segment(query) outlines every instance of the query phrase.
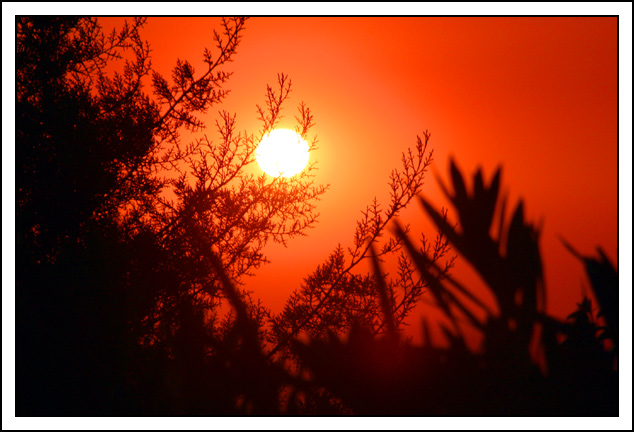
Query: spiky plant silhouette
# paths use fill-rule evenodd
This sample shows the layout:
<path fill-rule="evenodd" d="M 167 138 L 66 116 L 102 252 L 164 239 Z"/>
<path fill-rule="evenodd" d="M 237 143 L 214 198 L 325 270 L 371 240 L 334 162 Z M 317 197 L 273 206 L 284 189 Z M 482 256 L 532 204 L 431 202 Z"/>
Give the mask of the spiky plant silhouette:
<path fill-rule="evenodd" d="M 496 301 L 496 308 L 489 307 L 476 293 L 452 277 L 438 278 L 441 270 L 430 257 L 419 251 L 399 224 L 395 224 L 395 231 L 409 252 L 428 288 L 428 293 L 451 325 L 439 324 L 448 341 L 448 347 L 437 347 L 430 344 L 429 328 L 423 327 L 425 338 L 421 347 L 400 341 L 394 330 L 378 339 L 362 326 L 355 326 L 345 340 L 332 335 L 305 343 L 296 341 L 294 346 L 303 364 L 312 371 L 314 385 L 323 385 L 356 414 L 371 415 L 537 415 L 618 416 L 618 374 L 616 368 L 618 340 L 618 279 L 614 268 L 600 250 L 600 260 L 582 256 L 566 246 L 584 261 L 606 325 L 598 325 L 589 300 L 584 299 L 564 323 L 545 314 L 545 291 L 539 247 L 539 230 L 524 219 L 524 205 L 519 201 L 508 223 L 505 218 L 506 198 L 500 198 L 501 168 L 486 186 L 480 169 L 474 174 L 472 190 L 468 190 L 460 171 L 452 160 L 450 167 L 453 192 L 441 185 L 458 214 L 459 227 L 454 227 L 425 198 L 419 198 L 424 210 L 460 254 L 477 270 Z M 482 334 L 482 344 L 476 351 L 466 347 L 464 322 Z M 378 260 L 373 252 L 377 295 L 385 303 L 385 281 Z M 390 322 L 389 309 L 385 307 L 386 322 Z M 497 214 L 497 227 L 492 227 Z"/>

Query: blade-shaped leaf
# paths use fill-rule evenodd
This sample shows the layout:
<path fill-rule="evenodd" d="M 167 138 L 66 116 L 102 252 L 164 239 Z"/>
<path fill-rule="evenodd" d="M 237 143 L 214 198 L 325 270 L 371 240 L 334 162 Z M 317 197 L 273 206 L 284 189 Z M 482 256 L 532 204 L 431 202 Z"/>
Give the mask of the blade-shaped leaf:
<path fill-rule="evenodd" d="M 523 250 L 523 247 L 524 229 L 523 204 L 521 200 L 520 200 L 512 217 L 508 232 L 507 247 L 507 255 Z"/>
<path fill-rule="evenodd" d="M 370 246 L 370 254 L 374 270 L 377 289 L 388 333 L 391 337 L 396 337 L 396 329 L 394 324 L 392 312 L 387 293 L 388 290 L 385 281 L 384 277 L 381 271 L 380 264 L 375 252 L 374 247 L 371 243 Z"/>
<path fill-rule="evenodd" d="M 468 196 L 464 180 L 462 176 L 453 159 L 451 159 L 450 164 L 450 171 L 454 189 L 455 195 L 456 204 L 459 206 L 464 205 L 468 199 Z"/>
<path fill-rule="evenodd" d="M 484 191 L 484 194 L 481 201 L 482 205 L 481 211 L 482 213 L 482 217 L 486 222 L 486 232 L 488 233 L 491 227 L 496 207 L 498 197 L 500 181 L 501 170 L 502 169 L 498 168 L 491 182 L 489 189 Z"/>
<path fill-rule="evenodd" d="M 470 255 L 470 253 L 461 237 L 447 221 L 422 197 L 418 197 L 422 206 L 432 219 L 438 228 L 447 238 L 463 255 L 468 256 Z"/>
<path fill-rule="evenodd" d="M 411 256 L 415 262 L 419 271 L 425 280 L 430 290 L 448 317 L 453 318 L 447 299 L 451 301 L 469 320 L 473 326 L 482 329 L 482 325 L 475 317 L 469 309 L 450 291 L 439 281 L 438 277 L 429 271 L 430 262 L 427 257 L 415 250 L 408 238 L 402 237 L 403 241 L 406 245 Z M 400 236 L 402 232 L 402 230 L 396 232 Z"/>
<path fill-rule="evenodd" d="M 497 202 L 499 191 L 501 179 L 501 167 L 498 167 L 491 182 L 487 192 L 488 196 L 487 198 L 489 205 L 493 205 Z"/>
<path fill-rule="evenodd" d="M 455 323 L 455 320 L 449 307 L 444 298 L 443 293 L 444 289 L 436 277 L 430 275 L 426 267 L 425 261 L 420 254 L 412 244 L 409 238 L 404 233 L 398 222 L 395 222 L 395 227 L 396 235 L 400 237 L 403 243 L 406 247 L 412 259 L 427 282 L 431 292 L 434 298 L 445 314 L 449 318 Z"/>
<path fill-rule="evenodd" d="M 474 176 L 474 183 L 473 196 L 476 201 L 480 201 L 485 199 L 485 192 L 483 178 L 482 174 L 481 169 L 477 169 L 476 173 Z"/>
<path fill-rule="evenodd" d="M 501 200 L 499 215 L 499 220 L 497 234 L 497 239 L 499 246 L 503 245 L 505 241 L 504 234 L 504 225 L 506 208 L 507 198 L 505 194 Z"/>
<path fill-rule="evenodd" d="M 464 295 L 472 301 L 490 315 L 494 315 L 490 308 L 466 288 L 459 282 L 450 275 L 448 275 L 444 278 L 455 287 L 460 293 Z M 438 272 L 442 271 L 435 262 L 429 261 L 430 265 Z"/>

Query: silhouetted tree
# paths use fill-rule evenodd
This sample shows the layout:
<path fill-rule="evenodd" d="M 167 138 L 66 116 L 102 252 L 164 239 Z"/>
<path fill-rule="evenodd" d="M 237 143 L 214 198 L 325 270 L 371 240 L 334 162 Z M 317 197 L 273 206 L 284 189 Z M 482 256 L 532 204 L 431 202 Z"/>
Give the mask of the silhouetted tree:
<path fill-rule="evenodd" d="M 220 304 L 228 298 L 219 275 L 225 275 L 237 287 L 245 276 L 267 260 L 261 251 L 269 240 L 284 243 L 315 223 L 314 202 L 327 188 L 313 184 L 312 166 L 291 179 L 248 176 L 244 168 L 254 162 L 254 148 L 262 136 L 276 126 L 291 84 L 285 75 L 278 76 L 279 89 L 267 88 L 265 107 L 259 109 L 263 127 L 256 136 L 237 132 L 235 116 L 222 112 L 216 124 L 220 141 L 215 143 L 206 136 L 189 145 L 183 142 L 181 131 L 198 131 L 205 126 L 199 115 L 223 101 L 228 91 L 223 87 L 231 74 L 222 69 L 235 53 L 244 30 L 245 18 L 221 19 L 222 33 L 214 33 L 216 51 L 204 50 L 204 71 L 198 75 L 188 61 L 178 60 L 169 80 L 150 67 L 150 49 L 139 33 L 146 19 L 135 18 L 118 32 L 104 34 L 97 19 L 77 17 L 17 17 L 16 43 L 16 239 L 17 415 L 86 415 L 124 413 L 227 413 L 235 409 L 235 399 L 244 393 L 227 376 L 237 378 L 250 364 L 226 366 L 243 340 L 245 320 L 221 313 Z M 260 331 L 266 310 L 247 293 L 236 288 L 233 292 Z M 306 138 L 313 123 L 309 108 L 301 104 L 297 130 Z M 258 412 L 263 408 L 250 402 L 244 412 Z M 124 61 L 122 71 L 111 73 L 117 59 Z M 151 93 L 143 90 L 151 77 Z"/>
<path fill-rule="evenodd" d="M 132 199 L 141 199 L 158 191 L 159 184 L 148 176 L 132 180 L 125 173 L 145 160 L 153 144 L 151 130 L 159 111 L 138 91 L 141 76 L 146 73 L 149 48 L 140 41 L 138 31 L 144 20 L 139 20 L 108 37 L 102 34 L 95 20 L 72 17 L 17 17 L 16 76 L 16 361 L 17 413 L 58 415 L 71 412 L 90 414 L 107 411 L 120 393 L 121 376 L 126 366 L 126 352 L 133 347 L 126 338 L 127 318 L 121 302 L 127 298 L 124 281 L 129 268 L 130 250 L 123 241 L 115 219 L 120 205 Z M 126 62 L 124 75 L 108 81 L 102 71 L 106 63 L 133 46 L 136 53 L 136 62 Z"/>
<path fill-rule="evenodd" d="M 422 138 L 418 137 L 415 149 L 402 153 L 402 169 L 394 169 L 390 176 L 390 203 L 384 211 L 376 198 L 362 213 L 362 218 L 357 222 L 352 246 L 345 250 L 339 245 L 323 264 L 307 277 L 303 285 L 292 293 L 284 308 L 283 312 L 270 318 L 273 323 L 272 341 L 275 345 L 272 354 L 287 345 L 290 340 L 299 335 L 318 337 L 331 333 L 342 334 L 348 332 L 355 323 L 370 328 L 374 334 L 384 333 L 390 328 L 384 317 L 388 316 L 394 328 L 400 327 L 409 313 L 417 305 L 427 283 L 415 273 L 415 267 L 402 249 L 402 242 L 398 236 L 390 236 L 385 229 L 422 189 L 425 174 L 433 159 L 433 150 L 428 149 L 430 134 L 427 130 Z M 370 272 L 364 274 L 357 271 L 357 267 L 365 260 L 370 260 L 370 247 L 378 247 L 377 259 L 382 262 L 391 257 L 396 257 L 397 275 L 386 280 L 386 298 L 389 315 L 384 313 L 379 291 L 377 291 L 374 275 Z M 436 263 L 449 252 L 449 244 L 441 232 L 432 242 L 423 233 L 419 250 L 430 257 L 431 262 Z M 446 276 L 453 265 L 453 257 L 442 264 L 443 270 L 437 275 L 441 279 Z"/>

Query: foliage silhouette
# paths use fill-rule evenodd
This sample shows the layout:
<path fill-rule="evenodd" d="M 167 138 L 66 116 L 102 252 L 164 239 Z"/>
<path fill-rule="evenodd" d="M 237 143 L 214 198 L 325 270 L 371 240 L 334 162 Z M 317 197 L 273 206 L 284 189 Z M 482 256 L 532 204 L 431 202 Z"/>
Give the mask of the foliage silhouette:
<path fill-rule="evenodd" d="M 238 132 L 235 116 L 222 111 L 216 124 L 220 142 L 214 143 L 206 135 L 190 145 L 182 142 L 181 131 L 199 131 L 204 126 L 199 116 L 222 101 L 230 74 L 223 69 L 236 53 L 245 25 L 245 18 L 221 19 L 222 33 L 214 32 L 216 51 L 204 50 L 205 69 L 198 75 L 188 61 L 178 60 L 169 80 L 151 68 L 149 45 L 140 36 L 145 19 L 136 18 L 119 32 L 104 34 L 97 19 L 80 17 L 16 17 L 16 399 L 17 415 L 191 414 L 234 412 L 248 366 L 227 371 L 227 359 L 242 351 L 238 329 L 247 324 L 239 312 L 224 315 L 223 302 L 245 310 L 262 338 L 266 309 L 242 289 L 224 290 L 220 274 L 239 287 L 243 277 L 266 261 L 262 251 L 268 240 L 284 243 L 316 223 L 315 202 L 327 188 L 313 184 L 313 166 L 291 180 L 246 174 L 259 138 L 277 125 L 292 84 L 285 74 L 278 77 L 279 88 L 267 87 L 264 108 L 258 108 L 263 127 L 256 136 Z M 300 104 L 297 131 L 306 139 L 313 124 L 310 109 Z M 123 61 L 123 72 L 109 73 L 119 60 Z M 244 309 L 227 295 L 238 292 Z M 220 270 L 209 251 L 214 250 L 223 267 Z M 144 93 L 149 79 L 152 93 Z"/>
<path fill-rule="evenodd" d="M 482 276 L 497 301 L 497 312 L 492 311 L 467 288 L 450 276 L 440 280 L 436 276 L 440 270 L 427 255 L 416 250 L 405 231 L 396 223 L 395 231 L 407 248 L 429 288 L 429 292 L 452 326 L 448 328 L 440 324 L 449 344 L 447 348 L 435 347 L 427 336 L 421 347 L 400 341 L 392 335 L 375 339 L 367 328 L 355 327 L 344 342 L 334 334 L 305 343 L 294 342 L 301 360 L 313 372 L 315 383 L 326 386 L 357 414 L 381 415 L 554 416 L 618 416 L 618 374 L 616 370 L 616 351 L 603 342 L 610 337 L 616 347 L 614 316 L 608 317 L 618 300 L 616 271 L 601 252 L 599 260 L 579 256 L 585 263 L 593 289 L 601 304 L 607 327 L 598 327 L 588 298 L 584 300 L 565 323 L 544 314 L 544 291 L 538 241 L 540 232 L 524 220 L 522 202 L 518 204 L 508 224 L 504 220 L 505 198 L 498 201 L 501 171 L 497 170 L 491 182 L 486 187 L 480 170 L 474 174 L 472 191 L 468 191 L 461 173 L 452 161 L 450 169 L 454 192 L 450 193 L 442 186 L 457 211 L 462 231 L 456 231 L 429 202 L 421 197 L 422 206 L 441 231 Z M 467 348 L 460 322 L 465 322 L 482 333 L 482 346 L 473 352 Z M 495 238 L 490 234 L 496 208 L 500 217 Z M 375 273 L 378 280 L 382 278 L 379 263 L 375 258 Z M 545 371 L 540 370 L 539 352 L 544 353 Z M 478 319 L 473 307 L 483 310 L 485 319 Z"/>
<path fill-rule="evenodd" d="M 585 299 L 565 323 L 546 316 L 537 229 L 524 221 L 521 202 L 508 224 L 503 221 L 505 199 L 499 200 L 500 170 L 486 188 L 480 171 L 475 175 L 473 192 L 468 192 L 460 171 L 452 164 L 453 195 L 448 193 L 458 213 L 461 231 L 449 224 L 447 211 L 421 202 L 440 230 L 434 239 L 411 240 L 407 225 L 387 232 L 401 210 L 421 193 L 424 176 L 432 160 L 428 131 L 402 158 L 402 167 L 390 175 L 391 201 L 384 210 L 375 199 L 358 221 L 351 248 L 338 247 L 292 295 L 282 313 L 274 316 L 245 287 L 247 277 L 267 260 L 262 250 L 269 241 L 283 243 L 306 232 L 317 220 L 315 203 L 328 188 L 313 183 L 313 165 L 292 179 L 256 177 L 246 172 L 260 138 L 278 124 L 292 84 L 286 75 L 279 75 L 276 87 L 267 86 L 264 105 L 257 108 L 262 127 L 255 135 L 238 131 L 236 116 L 220 111 L 215 142 L 206 135 L 187 145 L 181 136 L 182 131 L 198 132 L 205 126 L 199 116 L 224 101 L 229 74 L 224 68 L 236 53 L 245 27 L 245 18 L 221 19 L 222 33 L 214 33 L 216 50 L 203 52 L 204 70 L 198 75 L 189 61 L 179 59 L 169 80 L 151 68 L 149 45 L 141 38 L 144 18 L 106 35 L 94 17 L 17 17 L 16 30 L 16 416 L 365 414 L 372 415 L 615 415 L 617 411 L 618 296 L 616 271 L 600 251 L 600 259 L 583 257 L 564 243 L 587 267 L 605 326 Z M 421 347 L 402 339 L 399 330 L 426 290 L 452 324 L 441 328 L 449 342 L 448 348 L 435 347 L 427 335 Z M 450 244 L 475 266 L 496 296 L 496 311 L 451 276 Z M 481 351 L 467 350 L 462 328 L 465 321 L 484 335 Z M 296 130 L 306 139 L 314 123 L 309 107 L 300 105 Z M 381 269 L 390 256 L 398 261 L 398 274 L 390 280 Z M 531 347 L 535 342 L 542 348 L 545 373 Z M 496 238 L 488 235 L 498 208 L 500 214 Z M 363 260 L 372 264 L 373 272 L 358 274 Z M 121 73 L 108 74 L 117 61 L 124 61 Z"/>
<path fill-rule="evenodd" d="M 399 237 L 393 235 L 384 240 L 386 228 L 421 190 L 426 172 L 433 159 L 433 151 L 428 149 L 430 133 L 426 131 L 422 138 L 418 137 L 415 149 L 402 154 L 402 166 L 400 170 L 394 169 L 390 176 L 390 205 L 383 211 L 376 198 L 362 213 L 362 217 L 356 224 L 353 245 L 345 251 L 339 244 L 326 261 L 305 279 L 305 283 L 291 294 L 282 312 L 272 317 L 273 331 L 270 340 L 274 345 L 270 355 L 285 347 L 291 339 L 301 334 L 313 337 L 322 336 L 329 332 L 344 333 L 350 330 L 354 323 L 362 324 L 372 329 L 373 334 L 385 333 L 391 327 L 393 332 L 402 324 L 409 313 L 417 304 L 426 286 L 425 281 L 415 277 L 413 265 L 402 250 L 402 244 Z M 371 244 L 382 242 L 380 249 L 376 256 L 381 262 L 390 257 L 397 257 L 398 277 L 385 281 L 385 291 L 377 291 L 374 278 L 371 273 L 361 274 L 354 272 L 363 261 L 370 258 Z M 444 258 L 449 251 L 449 245 L 443 234 L 437 233 L 434 243 L 422 234 L 420 252 L 431 254 L 434 264 Z M 441 278 L 447 274 L 453 265 L 453 259 L 449 258 L 443 265 L 443 270 L 437 275 Z"/>

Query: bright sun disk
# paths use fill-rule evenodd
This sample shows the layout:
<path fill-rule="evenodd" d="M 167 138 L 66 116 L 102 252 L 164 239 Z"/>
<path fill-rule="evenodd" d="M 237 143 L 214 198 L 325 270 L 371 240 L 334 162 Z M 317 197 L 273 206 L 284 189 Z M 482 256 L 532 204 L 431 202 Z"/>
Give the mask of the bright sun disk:
<path fill-rule="evenodd" d="M 255 153 L 256 160 L 263 171 L 269 175 L 275 177 L 281 176 L 286 177 L 290 177 L 297 174 L 303 170 L 307 163 L 309 158 L 309 148 L 308 144 L 302 137 L 292 130 L 284 129 L 276 129 L 265 135 L 258 146 Z"/>

